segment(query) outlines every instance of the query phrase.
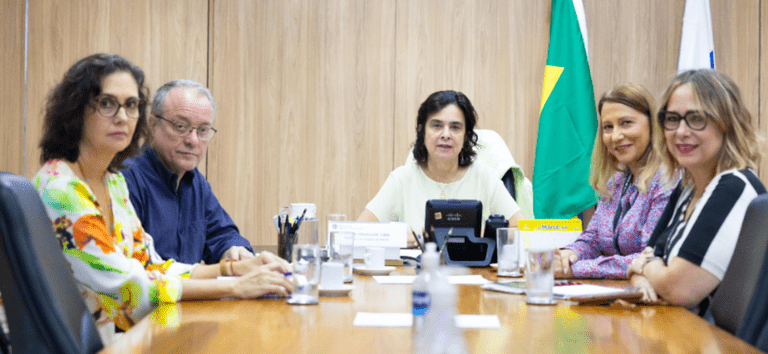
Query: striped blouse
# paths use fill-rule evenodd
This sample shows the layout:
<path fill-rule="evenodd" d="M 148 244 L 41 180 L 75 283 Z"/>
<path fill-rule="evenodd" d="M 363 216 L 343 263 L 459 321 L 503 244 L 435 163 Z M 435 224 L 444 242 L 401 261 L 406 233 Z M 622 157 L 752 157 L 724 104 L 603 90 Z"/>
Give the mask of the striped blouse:
<path fill-rule="evenodd" d="M 665 211 L 649 242 L 649 246 L 653 246 L 655 255 L 663 257 L 666 264 L 672 257 L 681 257 L 708 271 L 721 281 L 733 254 L 747 208 L 754 197 L 767 192 L 762 183 L 751 169 L 737 170 L 733 169 L 717 174 L 705 189 L 703 195 L 697 202 L 689 218 L 685 220 L 686 211 L 692 198 L 693 188 L 678 185 L 670 199 L 670 205 Z M 698 307 L 701 315 L 706 309 L 710 295 Z"/>

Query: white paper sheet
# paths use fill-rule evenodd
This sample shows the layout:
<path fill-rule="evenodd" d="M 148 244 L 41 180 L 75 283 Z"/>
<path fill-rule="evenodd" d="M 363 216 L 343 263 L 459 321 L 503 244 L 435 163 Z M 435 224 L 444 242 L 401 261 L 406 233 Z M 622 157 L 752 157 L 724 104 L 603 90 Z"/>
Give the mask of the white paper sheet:
<path fill-rule="evenodd" d="M 353 322 L 353 326 L 366 327 L 408 327 L 412 326 L 412 314 L 408 313 L 378 313 L 358 312 Z M 456 315 L 454 318 L 454 323 L 458 328 L 467 329 L 496 329 L 500 328 L 500 322 L 497 315 Z"/>
<path fill-rule="evenodd" d="M 455 276 L 449 276 L 448 279 L 451 284 L 464 285 L 481 285 L 486 283 L 489 281 L 480 275 L 457 275 Z M 417 276 L 399 276 L 396 275 L 392 276 L 372 276 L 379 284 L 412 284 L 416 277 Z"/>
<path fill-rule="evenodd" d="M 480 285 L 484 284 L 488 282 L 488 280 L 484 278 L 480 275 L 457 275 L 455 276 L 449 276 L 448 279 L 451 284 L 472 285 Z"/>
<path fill-rule="evenodd" d="M 422 254 L 422 251 L 418 249 L 400 249 L 400 255 L 403 256 L 407 256 L 415 258 Z"/>
<path fill-rule="evenodd" d="M 354 326 L 371 327 L 408 327 L 412 326 L 412 314 L 408 313 L 378 313 L 358 312 L 355 317 L 353 324 Z"/>
<path fill-rule="evenodd" d="M 500 323 L 499 319 L 497 315 L 456 315 L 454 318 L 454 323 L 458 328 L 469 329 L 496 329 L 500 328 Z"/>
<path fill-rule="evenodd" d="M 563 297 L 584 296 L 584 295 L 589 296 L 606 295 L 620 293 L 626 291 L 623 289 L 615 288 L 593 285 L 584 284 L 580 285 L 554 286 L 552 294 Z"/>
<path fill-rule="evenodd" d="M 373 276 L 374 280 L 376 280 L 380 284 L 412 284 L 417 276 L 390 275 L 392 276 Z"/>

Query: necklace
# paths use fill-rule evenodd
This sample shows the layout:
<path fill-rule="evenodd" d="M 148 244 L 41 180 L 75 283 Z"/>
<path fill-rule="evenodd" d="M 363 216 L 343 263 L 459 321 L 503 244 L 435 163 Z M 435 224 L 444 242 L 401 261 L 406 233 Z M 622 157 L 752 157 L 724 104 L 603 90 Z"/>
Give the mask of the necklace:
<path fill-rule="evenodd" d="M 442 199 L 446 199 L 447 197 L 446 190 L 451 183 L 455 182 L 454 180 L 456 177 L 461 171 L 457 169 L 451 176 L 442 180 L 446 180 L 448 182 L 444 183 L 440 182 L 437 180 L 437 176 L 433 177 L 430 177 L 430 174 L 434 174 L 434 173 L 430 171 L 429 175 L 425 172 L 424 172 L 427 177 L 436 183 L 441 190 L 440 197 Z"/>
<path fill-rule="evenodd" d="M 441 188 L 441 192 L 440 197 L 442 199 L 446 199 L 446 189 L 449 185 L 450 184 L 445 184 L 437 182 L 439 187 Z"/>
<path fill-rule="evenodd" d="M 107 204 L 106 204 L 109 215 L 111 221 L 113 220 L 113 214 L 111 204 L 111 199 L 109 196 L 108 184 L 106 176 L 103 176 L 103 184 L 105 193 L 108 200 Z M 86 183 L 90 185 L 90 179 L 86 177 L 81 164 L 79 160 L 75 163 L 77 163 L 80 172 L 83 177 Z M 103 213 L 99 204 L 94 194 L 92 198 L 96 207 Z M 114 223 L 110 222 L 109 229 L 109 233 L 112 234 L 114 229 Z"/>

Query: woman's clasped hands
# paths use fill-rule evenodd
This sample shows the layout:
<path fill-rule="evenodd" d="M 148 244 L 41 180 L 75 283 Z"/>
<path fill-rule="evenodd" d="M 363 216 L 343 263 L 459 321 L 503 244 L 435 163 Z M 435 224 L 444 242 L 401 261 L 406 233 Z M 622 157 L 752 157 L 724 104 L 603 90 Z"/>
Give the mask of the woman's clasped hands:
<path fill-rule="evenodd" d="M 232 263 L 233 274 L 238 277 L 235 281 L 235 285 L 234 292 L 237 297 L 242 299 L 259 297 L 268 294 L 274 294 L 283 296 L 287 296 L 293 289 L 292 283 L 287 275 L 291 274 L 292 267 L 287 261 L 267 251 L 258 254 L 254 257 Z"/>

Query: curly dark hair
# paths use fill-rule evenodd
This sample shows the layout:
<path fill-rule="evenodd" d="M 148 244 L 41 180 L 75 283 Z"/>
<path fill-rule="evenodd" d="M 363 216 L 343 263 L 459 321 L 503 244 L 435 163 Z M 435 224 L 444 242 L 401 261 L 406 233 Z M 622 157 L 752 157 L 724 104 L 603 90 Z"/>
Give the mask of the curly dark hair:
<path fill-rule="evenodd" d="M 136 81 L 139 91 L 139 115 L 134 133 L 129 146 L 116 154 L 108 167 L 109 172 L 115 173 L 124 168 L 123 162 L 128 158 L 135 155 L 148 133 L 147 120 L 147 99 L 150 92 L 144 83 L 144 73 L 138 66 L 134 65 L 121 56 L 112 54 L 93 54 L 78 61 L 66 72 L 61 82 L 54 87 L 50 92 L 47 99 L 45 111 L 43 136 L 40 143 L 42 150 L 40 160 L 43 164 L 47 161 L 53 159 L 62 159 L 72 162 L 77 162 L 80 153 L 79 146 L 82 135 L 86 108 L 90 105 L 94 98 L 102 92 L 102 79 L 115 72 L 122 71 L 130 73 Z"/>
<path fill-rule="evenodd" d="M 422 103 L 418 111 L 416 130 L 416 140 L 413 147 L 413 155 L 415 159 L 420 165 L 424 165 L 428 159 L 428 152 L 424 143 L 426 122 L 429 116 L 441 110 L 451 104 L 456 105 L 463 113 L 465 120 L 465 136 L 463 145 L 458 157 L 458 163 L 460 167 L 465 167 L 471 165 L 476 154 L 474 148 L 477 144 L 478 135 L 474 132 L 474 128 L 477 122 L 477 114 L 469 99 L 463 93 L 450 90 L 434 92 Z"/>

